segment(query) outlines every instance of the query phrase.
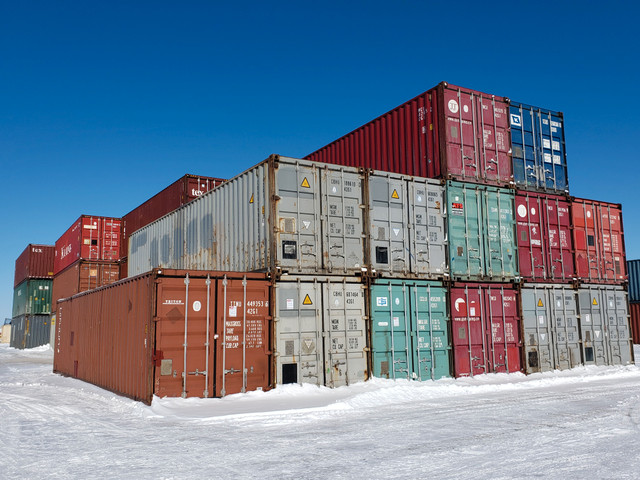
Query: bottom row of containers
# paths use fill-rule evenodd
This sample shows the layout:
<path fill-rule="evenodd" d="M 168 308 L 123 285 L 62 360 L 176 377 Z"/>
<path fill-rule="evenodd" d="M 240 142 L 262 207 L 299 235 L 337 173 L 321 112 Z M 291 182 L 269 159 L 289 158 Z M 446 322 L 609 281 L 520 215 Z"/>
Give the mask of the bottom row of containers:
<path fill-rule="evenodd" d="M 493 372 L 540 372 L 586 365 L 625 365 L 633 362 L 626 294 L 622 287 L 599 285 L 574 287 L 539 284 L 454 283 L 449 285 L 434 281 L 377 279 L 367 286 L 357 277 L 308 277 L 284 276 L 274 284 L 265 274 L 158 270 L 58 302 L 54 346 L 54 370 L 148 403 L 156 396 L 217 397 L 289 383 L 307 383 L 337 387 L 374 377 L 423 380 L 467 376 Z"/>

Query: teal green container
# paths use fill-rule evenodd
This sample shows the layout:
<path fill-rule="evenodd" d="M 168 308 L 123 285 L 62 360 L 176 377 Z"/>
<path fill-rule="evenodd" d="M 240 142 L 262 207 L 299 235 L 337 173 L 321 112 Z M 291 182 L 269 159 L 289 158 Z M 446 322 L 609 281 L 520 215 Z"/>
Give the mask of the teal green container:
<path fill-rule="evenodd" d="M 382 378 L 426 380 L 450 377 L 450 361 L 449 318 L 447 312 L 447 292 L 442 282 L 413 280 L 379 279 L 371 285 L 370 296 L 371 307 L 372 365 L 373 376 Z"/>
<path fill-rule="evenodd" d="M 28 279 L 19 284 L 14 290 L 12 318 L 22 315 L 31 315 L 50 314 L 52 301 L 52 279 Z"/>
<path fill-rule="evenodd" d="M 450 275 L 453 280 L 475 281 L 509 281 L 518 279 L 519 275 L 517 261 L 516 224 L 514 215 L 515 195 L 513 190 L 484 185 L 447 181 L 447 190 Z"/>

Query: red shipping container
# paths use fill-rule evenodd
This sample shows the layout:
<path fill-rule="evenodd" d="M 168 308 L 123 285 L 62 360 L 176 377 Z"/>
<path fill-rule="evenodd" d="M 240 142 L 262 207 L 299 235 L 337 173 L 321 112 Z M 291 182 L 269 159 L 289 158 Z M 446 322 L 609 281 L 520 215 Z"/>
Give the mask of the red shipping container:
<path fill-rule="evenodd" d="M 250 274 L 197 271 L 156 270 L 59 302 L 54 346 L 54 371 L 81 379 L 120 394 L 151 404 L 153 395 L 176 397 L 217 397 L 252 390 L 269 388 L 271 357 L 269 342 L 271 325 L 270 304 L 271 285 L 265 274 Z"/>
<path fill-rule="evenodd" d="M 452 322 L 452 332 L 454 352 L 454 373 L 456 377 L 467 376 L 493 372 L 521 372 L 521 342 L 518 292 L 512 284 L 470 283 L 455 283 L 450 290 L 450 307 Z"/>
<path fill-rule="evenodd" d="M 128 257 L 128 239 L 131 233 L 158 219 L 221 184 L 226 180 L 217 178 L 191 175 L 187 174 L 176 181 L 122 217 L 122 240 L 120 246 L 120 258 Z"/>
<path fill-rule="evenodd" d="M 528 282 L 545 282 L 570 283 L 575 279 L 574 268 L 574 252 L 571 231 L 571 222 L 570 203 L 566 197 L 519 191 L 515 196 L 517 227 L 517 235 L 520 276 Z"/>
<path fill-rule="evenodd" d="M 600 284 L 621 284 L 627 281 L 626 268 L 626 259 L 621 205 L 592 200 L 574 198 L 571 203 L 571 213 L 572 217 L 576 275 L 578 279 L 586 282 Z"/>
<path fill-rule="evenodd" d="M 14 288 L 25 280 L 35 278 L 52 278 L 54 274 L 54 246 L 46 245 L 29 244 L 21 254 L 15 261 Z"/>
<path fill-rule="evenodd" d="M 75 263 L 56 275 L 53 280 L 52 291 L 52 311 L 55 312 L 58 299 L 70 297 L 78 293 L 94 289 L 103 286 L 111 284 L 119 280 L 119 264 L 116 262 L 93 262 L 80 260 Z"/>
<path fill-rule="evenodd" d="M 640 303 L 630 303 L 629 306 L 630 317 L 631 333 L 632 338 L 634 344 L 640 344 Z"/>
<path fill-rule="evenodd" d="M 78 260 L 118 261 L 119 257 L 121 233 L 121 220 L 117 218 L 83 215 L 55 242 L 54 274 L 57 274 Z"/>
<path fill-rule="evenodd" d="M 513 167 L 511 158 L 509 108 L 505 98 L 450 85 L 443 83 L 362 126 L 337 140 L 305 157 L 306 159 L 328 163 L 367 168 L 429 178 L 449 178 L 469 182 L 498 185 L 513 184 Z"/>

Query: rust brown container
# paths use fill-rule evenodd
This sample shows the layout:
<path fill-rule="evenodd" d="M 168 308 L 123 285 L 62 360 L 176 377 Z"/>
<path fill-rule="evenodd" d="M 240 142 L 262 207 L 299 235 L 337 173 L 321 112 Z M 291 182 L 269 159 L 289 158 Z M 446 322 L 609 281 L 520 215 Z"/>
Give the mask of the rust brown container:
<path fill-rule="evenodd" d="M 111 284 L 119 280 L 119 264 L 116 262 L 100 262 L 79 260 L 55 276 L 53 280 L 52 293 L 52 311 L 55 312 L 58 299 L 70 297 L 76 294 L 103 286 Z"/>
<path fill-rule="evenodd" d="M 631 333 L 634 344 L 640 344 L 640 303 L 630 303 L 629 305 L 630 319 Z"/>
<path fill-rule="evenodd" d="M 129 278 L 108 286 L 63 300 L 59 303 L 54 346 L 54 371 L 71 376 L 149 404 L 154 395 L 162 397 L 220 397 L 235 393 L 269 388 L 271 357 L 270 343 L 271 315 L 270 303 L 271 283 L 265 274 L 170 270 L 155 270 L 146 274 Z"/>
<path fill-rule="evenodd" d="M 52 245 L 43 245 L 29 244 L 16 260 L 15 265 L 14 288 L 27 279 L 42 278 L 53 278 L 54 266 L 54 257 L 55 247 Z"/>

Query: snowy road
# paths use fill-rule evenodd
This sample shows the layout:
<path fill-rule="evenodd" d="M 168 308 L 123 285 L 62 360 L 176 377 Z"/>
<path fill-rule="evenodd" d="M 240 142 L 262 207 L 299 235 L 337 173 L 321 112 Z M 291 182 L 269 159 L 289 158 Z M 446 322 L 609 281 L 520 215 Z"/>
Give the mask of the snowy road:
<path fill-rule="evenodd" d="M 592 367 L 540 375 L 489 375 L 476 378 L 417 383 L 378 380 L 335 390 L 312 387 L 289 386 L 272 391 L 208 400 L 155 399 L 151 407 L 115 395 L 88 384 L 51 373 L 52 351 L 44 348 L 21 352 L 0 344 L 0 445 L 1 451 L 0 478 L 122 478 L 126 479 L 167 478 L 382 479 L 444 478 L 461 479 L 540 478 L 584 479 L 636 479 L 640 477 L 640 367 Z"/>

